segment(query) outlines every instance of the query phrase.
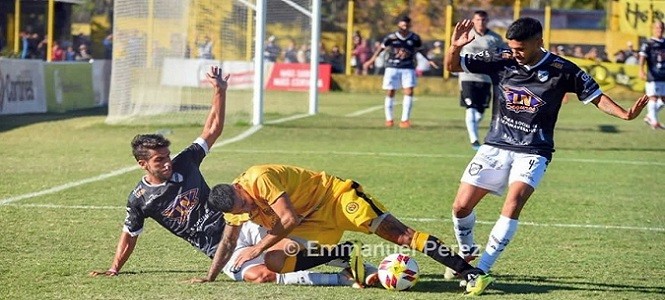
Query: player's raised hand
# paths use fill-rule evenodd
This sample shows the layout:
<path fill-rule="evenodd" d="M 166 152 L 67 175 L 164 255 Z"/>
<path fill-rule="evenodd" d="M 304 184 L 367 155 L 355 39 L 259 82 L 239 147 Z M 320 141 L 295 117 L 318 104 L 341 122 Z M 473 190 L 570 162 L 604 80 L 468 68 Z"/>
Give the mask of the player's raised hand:
<path fill-rule="evenodd" d="M 649 97 L 646 95 L 642 95 L 633 105 L 629 110 L 628 113 L 627 119 L 630 120 L 634 119 L 639 116 L 643 108 L 647 105 L 649 101 Z"/>
<path fill-rule="evenodd" d="M 211 66 L 210 70 L 206 75 L 208 83 L 210 83 L 213 88 L 222 90 L 226 90 L 228 86 L 228 79 L 230 78 L 230 74 L 227 74 L 225 77 L 222 73 L 222 68 L 217 66 Z"/>
<path fill-rule="evenodd" d="M 469 34 L 474 25 L 472 21 L 468 19 L 464 19 L 456 24 L 453 32 L 452 39 L 452 46 L 462 47 L 475 39 L 475 36 L 470 36 Z"/>

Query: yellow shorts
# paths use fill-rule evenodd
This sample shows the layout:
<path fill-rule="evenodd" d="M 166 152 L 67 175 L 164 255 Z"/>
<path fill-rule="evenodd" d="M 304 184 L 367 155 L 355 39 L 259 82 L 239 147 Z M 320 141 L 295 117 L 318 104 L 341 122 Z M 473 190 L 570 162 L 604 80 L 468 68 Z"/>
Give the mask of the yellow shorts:
<path fill-rule="evenodd" d="M 383 204 L 368 194 L 364 193 L 362 187 L 357 183 L 351 180 L 335 180 L 332 187 L 333 193 L 332 199 L 326 202 L 316 211 L 305 217 L 299 225 L 293 230 L 289 236 L 297 240 L 298 238 L 317 243 L 322 246 L 338 244 L 345 231 L 355 231 L 370 234 L 370 221 L 384 214 L 387 210 Z"/>

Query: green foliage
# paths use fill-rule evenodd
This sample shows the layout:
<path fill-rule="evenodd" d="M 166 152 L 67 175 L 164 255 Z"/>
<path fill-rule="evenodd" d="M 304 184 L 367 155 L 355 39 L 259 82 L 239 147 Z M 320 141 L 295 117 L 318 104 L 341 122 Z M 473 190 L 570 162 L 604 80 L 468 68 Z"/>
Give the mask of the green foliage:
<path fill-rule="evenodd" d="M 562 107 L 557 134 L 557 151 L 544 179 L 525 208 L 517 235 L 494 268 L 498 281 L 482 299 L 661 299 L 665 289 L 665 228 L 665 217 L 662 212 L 663 186 L 659 179 L 665 171 L 664 132 L 650 130 L 639 120 L 627 122 L 607 116 L 592 105 L 582 105 L 573 99 Z M 189 285 L 185 280 L 205 275 L 211 260 L 149 220 L 137 247 L 118 278 L 91 278 L 87 272 L 109 268 L 122 225 L 126 197 L 143 173 L 137 170 L 0 205 L 0 284 L 3 288 L 2 298 L 13 299 L 321 299 L 450 299 L 461 296 L 457 283 L 443 281 L 443 267 L 419 253 L 415 256 L 422 271 L 420 281 L 412 291 L 395 293 L 378 288 L 359 290 L 346 287 L 313 287 L 262 285 L 231 282 L 222 274 L 217 282 L 201 285 Z M 362 183 L 366 191 L 385 203 L 393 214 L 418 230 L 430 232 L 449 244 L 454 243 L 449 213 L 462 171 L 474 153 L 469 146 L 464 125 L 464 113 L 455 97 L 423 96 L 416 93 L 412 129 L 383 128 L 383 93 L 367 94 L 329 93 L 321 95 L 319 115 L 267 126 L 246 139 L 214 149 L 201 166 L 210 184 L 231 180 L 250 165 L 264 163 L 285 163 L 321 170 Z M 102 109 L 58 115 L 0 116 L 0 170 L 4 170 L 0 188 L 0 200 L 78 182 L 136 164 L 130 153 L 129 140 L 136 134 L 168 129 L 174 154 L 200 134 L 200 126 L 108 126 L 103 123 L 105 113 Z M 503 202 L 501 198 L 489 195 L 478 207 L 477 242 L 484 244 Z M 249 128 L 244 124 L 226 124 L 223 140 L 232 139 Z M 343 239 L 358 238 L 368 244 L 389 246 L 375 236 L 349 233 Z M 484 137 L 490 122 L 487 115 L 480 128 Z M 382 255 L 367 257 L 369 262 L 378 263 Z M 630 98 L 618 102 L 626 108 L 633 102 Z M 356 117 L 347 116 L 359 111 L 369 111 Z M 317 268 L 321 271 L 338 271 L 331 268 Z M 268 120 L 286 116 L 274 114 Z"/>

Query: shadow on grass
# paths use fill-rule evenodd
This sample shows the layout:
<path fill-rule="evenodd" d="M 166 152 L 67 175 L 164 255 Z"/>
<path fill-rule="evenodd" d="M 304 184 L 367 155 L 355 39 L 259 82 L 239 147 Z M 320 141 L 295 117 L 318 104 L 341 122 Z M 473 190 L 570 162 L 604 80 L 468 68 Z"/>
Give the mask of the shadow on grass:
<path fill-rule="evenodd" d="M 495 275 L 497 281 L 487 290 L 487 294 L 544 294 L 559 290 L 599 292 L 632 292 L 641 294 L 658 295 L 665 294 L 665 285 L 655 286 L 647 286 L 623 284 L 595 282 L 586 277 L 577 276 L 561 277 L 535 276 L 529 275 Z M 464 291 L 458 285 L 458 281 L 445 281 L 442 275 L 435 275 L 425 274 L 421 277 L 421 281 L 414 287 L 413 291 L 424 292 L 459 292 Z"/>
<path fill-rule="evenodd" d="M 0 116 L 0 132 L 8 131 L 17 128 L 43 122 L 47 122 L 63 120 L 80 117 L 93 116 L 106 116 L 108 112 L 108 107 L 97 107 L 95 108 L 78 110 L 64 113 L 52 113 L 32 114 L 6 115 Z"/>

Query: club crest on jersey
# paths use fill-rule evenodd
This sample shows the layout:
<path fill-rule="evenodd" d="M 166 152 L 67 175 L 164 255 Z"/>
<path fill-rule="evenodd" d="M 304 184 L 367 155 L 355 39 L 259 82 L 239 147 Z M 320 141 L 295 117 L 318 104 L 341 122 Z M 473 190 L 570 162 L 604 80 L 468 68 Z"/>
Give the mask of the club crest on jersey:
<path fill-rule="evenodd" d="M 352 214 L 359 210 L 359 206 L 358 204 L 354 202 L 351 202 L 346 205 L 345 209 L 347 213 Z"/>
<path fill-rule="evenodd" d="M 474 176 L 480 174 L 478 173 L 482 170 L 483 166 L 480 164 L 475 163 L 471 163 L 471 164 L 468 171 L 470 175 Z"/>
<path fill-rule="evenodd" d="M 190 213 L 199 202 L 198 195 L 198 187 L 185 192 L 176 196 L 175 201 L 170 204 L 167 208 L 162 211 L 162 215 L 167 218 L 175 221 L 179 223 L 186 222 L 189 217 Z"/>
<path fill-rule="evenodd" d="M 545 103 L 542 99 L 538 97 L 525 87 L 519 87 L 503 86 L 503 91 L 506 101 L 505 105 L 507 109 L 517 113 L 522 112 L 536 113 L 541 106 L 545 105 Z"/>
<path fill-rule="evenodd" d="M 537 77 L 540 82 L 546 82 L 549 77 L 549 72 L 545 70 L 539 70 L 537 73 Z"/>

